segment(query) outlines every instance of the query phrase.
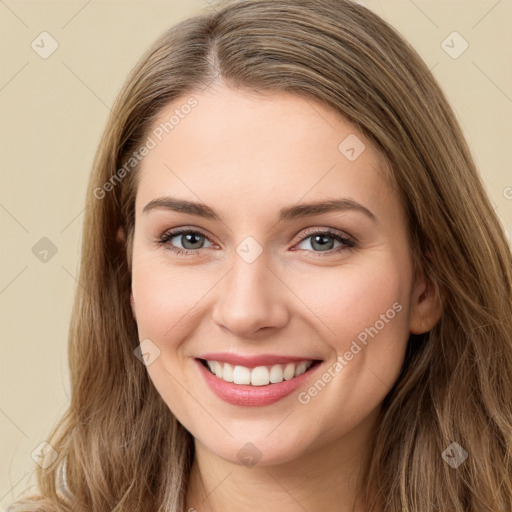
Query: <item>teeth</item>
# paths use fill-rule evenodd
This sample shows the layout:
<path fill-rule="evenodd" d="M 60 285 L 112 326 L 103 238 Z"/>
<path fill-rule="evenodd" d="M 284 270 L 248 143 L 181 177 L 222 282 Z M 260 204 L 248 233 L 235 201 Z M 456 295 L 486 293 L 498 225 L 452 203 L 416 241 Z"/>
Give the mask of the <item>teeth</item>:
<path fill-rule="evenodd" d="M 283 370 L 281 365 L 277 364 L 272 366 L 270 371 L 269 374 L 269 379 L 271 383 L 277 383 L 282 382 L 283 378 Z"/>
<path fill-rule="evenodd" d="M 311 367 L 314 361 L 302 361 L 299 363 L 278 364 L 270 366 L 259 366 L 251 369 L 243 366 L 238 365 L 234 366 L 228 363 L 223 363 L 216 361 L 207 361 L 207 364 L 213 374 L 219 378 L 227 382 L 232 382 L 236 384 L 258 386 L 264 386 L 273 383 L 279 383 L 285 380 L 290 380 L 303 374 Z"/>
<path fill-rule="evenodd" d="M 228 363 L 224 363 L 223 368 L 223 373 L 222 378 L 227 382 L 233 382 L 234 378 L 234 369 L 232 365 Z M 221 363 L 216 363 L 220 366 L 222 366 Z M 215 374 L 217 375 L 216 371 Z"/>
<path fill-rule="evenodd" d="M 295 371 L 295 376 L 301 375 L 302 374 L 306 371 L 307 367 L 307 363 L 305 362 L 300 362 Z"/>
<path fill-rule="evenodd" d="M 284 380 L 288 380 L 292 379 L 295 375 L 295 364 L 293 363 L 288 363 L 284 369 L 283 374 Z"/>
<path fill-rule="evenodd" d="M 216 362 L 213 362 L 214 366 L 214 370 L 213 371 L 219 378 L 223 378 L 223 365 L 222 365 L 218 362 L 214 361 Z"/>
<path fill-rule="evenodd" d="M 254 386 L 259 386 L 268 385 L 270 381 L 270 372 L 266 366 L 261 366 L 254 368 L 251 372 L 251 379 L 250 383 Z"/>
<path fill-rule="evenodd" d="M 235 366 L 233 372 L 233 382 L 236 384 L 250 384 L 251 380 L 251 370 L 245 367 L 239 366 Z M 216 374 L 220 378 L 222 378 L 222 375 Z"/>

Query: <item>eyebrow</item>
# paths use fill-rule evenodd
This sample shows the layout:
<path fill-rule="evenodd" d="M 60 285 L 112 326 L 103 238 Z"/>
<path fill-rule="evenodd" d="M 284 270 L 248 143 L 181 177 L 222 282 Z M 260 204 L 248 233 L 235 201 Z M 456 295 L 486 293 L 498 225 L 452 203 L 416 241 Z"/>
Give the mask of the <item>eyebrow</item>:
<path fill-rule="evenodd" d="M 292 220 L 332 212 L 355 211 L 363 213 L 377 224 L 377 218 L 371 211 L 359 203 L 348 198 L 334 199 L 300 204 L 288 207 L 282 208 L 279 213 L 279 222 L 287 220 Z M 144 206 L 143 213 L 148 213 L 155 209 L 164 209 L 196 216 L 216 221 L 222 221 L 220 215 L 214 210 L 208 206 L 202 203 L 179 199 L 171 197 L 162 197 L 152 200 Z"/>

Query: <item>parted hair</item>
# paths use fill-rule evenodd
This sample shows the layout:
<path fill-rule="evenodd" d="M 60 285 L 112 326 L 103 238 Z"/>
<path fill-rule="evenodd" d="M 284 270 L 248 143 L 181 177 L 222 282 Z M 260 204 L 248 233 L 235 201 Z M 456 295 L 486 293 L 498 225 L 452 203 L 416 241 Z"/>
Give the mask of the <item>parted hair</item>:
<path fill-rule="evenodd" d="M 423 60 L 395 29 L 369 9 L 347 0 L 228 0 L 176 24 L 159 37 L 131 71 L 114 104 L 94 160 L 87 193 L 79 276 L 70 328 L 68 348 L 71 394 L 68 408 L 49 433 L 48 440 L 59 456 L 46 470 L 36 465 L 38 490 L 19 499 L 7 510 L 55 512 L 183 512 L 194 450 L 193 439 L 164 402 L 134 352 L 139 343 L 135 321 L 130 310 L 130 265 L 138 166 L 120 176 L 118 171 L 144 142 L 156 118 L 170 101 L 193 94 L 221 79 L 235 88 L 269 92 L 287 92 L 319 102 L 349 121 L 374 144 L 389 167 L 397 194 L 406 209 L 409 245 L 417 268 L 425 272 L 442 304 L 441 318 L 429 332 L 410 336 L 401 374 L 386 398 L 360 491 L 369 512 L 381 508 L 386 512 L 511 512 L 512 508 L 512 260 L 507 238 L 486 192 L 458 122 L 444 94 Z M 441 453 L 455 441 L 469 454 L 456 470 L 444 461 Z M 96 191 L 111 183 L 101 199 Z M 121 227 L 127 237 L 117 236 Z"/>

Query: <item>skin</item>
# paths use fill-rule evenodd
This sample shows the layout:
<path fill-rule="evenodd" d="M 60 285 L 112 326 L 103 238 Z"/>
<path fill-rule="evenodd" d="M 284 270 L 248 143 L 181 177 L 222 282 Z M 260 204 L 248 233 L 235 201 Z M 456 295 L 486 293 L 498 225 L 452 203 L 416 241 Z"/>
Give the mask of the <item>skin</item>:
<path fill-rule="evenodd" d="M 421 273 L 414 277 L 404 210 L 386 175 L 384 160 L 354 126 L 321 105 L 288 93 L 259 93 L 237 90 L 218 82 L 207 90 L 193 95 L 199 103 L 142 161 L 136 199 L 136 224 L 133 243 L 132 306 L 141 341 L 149 338 L 161 352 L 146 370 L 169 408 L 195 439 L 196 452 L 186 499 L 187 510 L 218 512 L 227 510 L 281 512 L 309 510 L 363 511 L 355 487 L 375 431 L 381 404 L 399 374 L 410 332 L 430 331 L 441 315 L 431 292 L 431 285 Z M 265 408 L 230 405 L 214 395 L 200 375 L 193 358 L 205 352 L 220 351 L 250 354 L 269 353 L 324 360 L 322 374 L 347 352 L 362 331 L 376 323 L 396 302 L 402 307 L 307 405 L 299 402 L 297 392 Z M 376 216 L 376 223 L 359 211 L 338 211 L 278 222 L 278 211 L 285 206 L 344 197 L 362 204 Z M 143 214 L 144 205 L 163 196 L 202 202 L 219 213 L 222 222 L 157 207 Z M 352 249 L 329 237 L 326 251 L 313 241 L 326 227 L 357 240 Z M 251 235 L 264 251 L 250 264 L 236 253 L 237 245 Z M 162 246 L 156 242 L 165 232 L 178 227 L 202 230 L 207 236 L 192 240 L 192 244 L 179 234 Z M 337 147 L 351 133 L 365 144 L 365 150 L 352 162 Z M 261 456 L 255 465 L 245 466 L 236 454 L 249 442 L 258 448 Z M 189 96 L 173 101 L 161 111 L 156 127 L 186 102 Z M 177 255 L 170 250 L 171 244 L 196 251 L 196 255 Z"/>

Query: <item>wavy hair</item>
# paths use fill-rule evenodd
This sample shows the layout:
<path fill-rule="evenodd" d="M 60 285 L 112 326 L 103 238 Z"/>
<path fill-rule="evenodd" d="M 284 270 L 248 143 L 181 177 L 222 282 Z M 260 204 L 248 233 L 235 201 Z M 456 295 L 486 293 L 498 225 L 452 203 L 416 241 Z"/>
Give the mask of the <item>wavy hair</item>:
<path fill-rule="evenodd" d="M 411 333 L 402 372 L 383 403 L 383 412 L 360 491 L 370 512 L 381 508 L 386 512 L 508 512 L 512 511 L 512 257 L 504 231 L 489 200 L 460 127 L 444 93 L 419 55 L 389 24 L 364 7 L 347 0 L 230 0 L 177 24 L 164 33 L 136 64 L 115 101 L 94 161 L 87 194 L 79 279 L 69 332 L 70 404 L 47 438 L 59 456 L 48 468 L 36 467 L 39 494 L 20 498 L 9 510 L 55 512 L 182 512 L 194 453 L 193 437 L 177 420 L 154 387 L 143 364 L 133 355 L 140 342 L 130 307 L 130 262 L 137 169 L 120 171 L 144 141 L 161 109 L 174 99 L 193 94 L 219 78 L 234 87 L 260 91 L 284 91 L 317 101 L 352 123 L 375 144 L 392 173 L 395 188 L 406 210 L 410 245 L 416 268 L 422 268 L 442 303 L 443 314 L 432 330 L 419 336 Z M 455 470 L 440 455 L 454 441 L 467 451 L 468 459 Z M 127 236 L 118 237 L 120 227 Z"/>

